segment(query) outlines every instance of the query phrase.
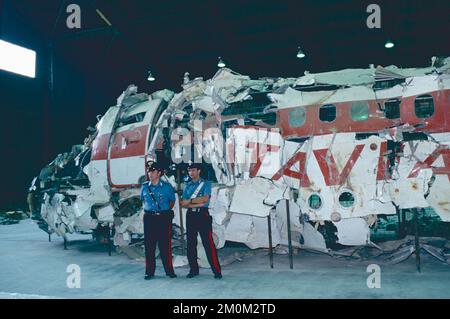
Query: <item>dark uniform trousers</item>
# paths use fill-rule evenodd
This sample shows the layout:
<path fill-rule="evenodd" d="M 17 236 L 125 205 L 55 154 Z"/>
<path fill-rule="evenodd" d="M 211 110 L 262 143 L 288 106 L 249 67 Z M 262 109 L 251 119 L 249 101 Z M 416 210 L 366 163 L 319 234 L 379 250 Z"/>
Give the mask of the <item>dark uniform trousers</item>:
<path fill-rule="evenodd" d="M 155 263 L 156 265 L 155 257 L 156 243 L 158 242 L 159 249 L 161 258 L 166 274 L 172 274 L 174 273 L 172 261 L 172 220 L 174 215 L 172 211 L 170 211 L 159 214 L 144 213 L 144 231 L 145 245 L 146 267 L 146 275 L 154 275 L 155 271 Z"/>
<path fill-rule="evenodd" d="M 199 268 L 197 260 L 197 235 L 199 232 L 209 263 L 214 274 L 221 274 L 221 269 L 218 258 L 212 235 L 212 218 L 209 214 L 208 208 L 199 208 L 197 213 L 194 209 L 189 208 L 186 215 L 187 235 L 187 250 L 188 260 L 190 267 L 190 272 L 194 274 L 199 274 Z"/>

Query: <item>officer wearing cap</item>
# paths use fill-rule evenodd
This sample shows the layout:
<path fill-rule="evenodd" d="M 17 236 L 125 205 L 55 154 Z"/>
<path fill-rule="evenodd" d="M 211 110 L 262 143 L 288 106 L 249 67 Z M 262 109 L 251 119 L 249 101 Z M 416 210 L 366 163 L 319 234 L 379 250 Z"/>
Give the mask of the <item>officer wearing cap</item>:
<path fill-rule="evenodd" d="M 187 252 L 190 271 L 186 278 L 192 278 L 199 275 L 199 268 L 197 260 L 197 235 L 199 232 L 210 265 L 216 279 L 222 278 L 221 269 L 218 258 L 212 235 L 212 218 L 209 214 L 208 208 L 211 194 L 211 182 L 200 178 L 201 164 L 194 163 L 190 163 L 188 167 L 188 172 L 191 179 L 187 184 L 183 192 L 181 204 L 183 207 L 188 208 L 186 216 L 187 236 Z"/>
<path fill-rule="evenodd" d="M 160 180 L 163 173 L 163 168 L 157 163 L 147 162 L 147 174 L 148 182 L 142 183 L 141 194 L 141 198 L 144 208 L 144 238 L 145 246 L 146 266 L 145 279 L 148 280 L 154 277 L 155 271 L 155 255 L 156 243 L 158 243 L 161 259 L 167 276 L 174 279 L 176 276 L 173 269 L 171 240 L 172 234 L 172 220 L 174 216 L 172 209 L 175 202 L 175 196 L 173 188 L 170 184 Z"/>

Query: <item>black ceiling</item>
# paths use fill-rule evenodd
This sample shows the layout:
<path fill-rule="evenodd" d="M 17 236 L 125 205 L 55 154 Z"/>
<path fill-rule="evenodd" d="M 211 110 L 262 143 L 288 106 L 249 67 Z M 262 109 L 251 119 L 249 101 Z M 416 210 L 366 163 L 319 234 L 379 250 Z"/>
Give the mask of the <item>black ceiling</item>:
<path fill-rule="evenodd" d="M 184 73 L 188 71 L 193 76 L 210 77 L 216 72 L 217 56 L 222 56 L 231 68 L 238 72 L 256 77 L 265 76 L 299 76 L 307 69 L 312 72 L 334 70 L 349 67 L 367 67 L 371 62 L 377 65 L 395 64 L 401 66 L 420 66 L 428 64 L 431 55 L 449 55 L 449 25 L 450 2 L 440 0 L 418 1 L 377 1 L 381 8 L 382 29 L 370 29 L 366 26 L 367 6 L 375 1 L 329 1 L 321 0 L 299 1 L 181 1 L 107 0 L 47 1 L 15 0 L 12 5 L 49 41 L 53 39 L 57 51 L 71 61 L 78 69 L 107 82 L 114 96 L 129 83 L 141 84 L 149 91 L 166 87 L 178 90 Z M 78 3 L 81 8 L 82 32 L 67 29 L 65 6 L 70 3 Z M 151 67 L 159 80 L 151 85 L 145 82 L 146 72 Z M 308 57 L 302 61 L 295 57 L 297 45 L 301 45 Z M 384 49 L 386 38 L 392 38 L 396 45 L 392 50 Z M 113 25 L 110 29 L 96 12 L 96 8 L 100 10 Z"/>

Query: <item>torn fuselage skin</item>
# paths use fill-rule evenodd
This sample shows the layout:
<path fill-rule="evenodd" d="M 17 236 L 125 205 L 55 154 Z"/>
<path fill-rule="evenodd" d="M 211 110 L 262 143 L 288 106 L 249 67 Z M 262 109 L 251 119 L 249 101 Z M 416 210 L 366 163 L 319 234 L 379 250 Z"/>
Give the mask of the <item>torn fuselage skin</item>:
<path fill-rule="evenodd" d="M 138 93 L 135 86 L 129 86 L 98 122 L 95 129 L 82 146 L 74 147 L 70 153 L 59 156 L 41 172 L 39 189 L 32 190 L 40 205 L 39 213 L 49 230 L 63 236 L 67 233 L 95 231 L 107 226 L 114 228 L 114 243 L 119 246 L 129 245 L 135 236 L 142 236 L 142 208 L 138 196 L 141 183 L 145 181 L 145 162 L 150 159 L 163 163 L 168 168 L 166 178 L 178 190 L 183 181 L 179 176 L 188 160 L 202 159 L 207 163 L 205 172 L 214 182 L 211 204 L 214 238 L 219 249 L 227 240 L 245 243 L 251 248 L 267 247 L 267 216 L 271 216 L 273 245 L 287 244 L 286 209 L 285 201 L 289 201 L 293 245 L 325 251 L 335 245 L 362 245 L 370 243 L 370 229 L 376 226 L 377 215 L 394 215 L 400 210 L 416 208 L 432 208 L 443 222 L 450 222 L 450 131 L 450 59 L 446 58 L 440 68 L 400 69 L 393 67 L 370 69 L 352 69 L 316 74 L 309 73 L 299 78 L 266 78 L 254 80 L 225 68 L 219 70 L 213 78 L 206 81 L 200 78 L 184 82 L 182 92 L 159 91 L 152 94 Z M 175 223 L 181 224 L 177 197 Z"/>

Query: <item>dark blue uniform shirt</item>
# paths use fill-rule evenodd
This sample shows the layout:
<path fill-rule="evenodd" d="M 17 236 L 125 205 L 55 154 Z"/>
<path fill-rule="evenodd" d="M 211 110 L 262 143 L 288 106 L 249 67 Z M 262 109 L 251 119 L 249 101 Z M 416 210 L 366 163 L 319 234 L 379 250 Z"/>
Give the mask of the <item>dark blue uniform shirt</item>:
<path fill-rule="evenodd" d="M 159 181 L 159 184 L 154 185 L 150 182 L 142 183 L 141 192 L 141 199 L 144 204 L 144 211 L 155 211 L 170 210 L 170 202 L 175 202 L 175 196 L 174 191 L 171 185 L 167 182 Z M 155 198 L 159 205 L 159 208 L 155 201 L 150 194 L 147 185 L 150 188 Z"/>
<path fill-rule="evenodd" d="M 209 198 L 207 202 L 202 206 L 200 207 L 208 207 L 210 202 L 211 192 L 211 182 L 201 178 L 195 183 L 191 180 L 187 183 L 185 188 L 183 192 L 182 199 L 184 200 L 188 200 L 190 199 L 192 195 L 200 184 L 200 183 L 204 182 L 203 186 L 202 187 L 198 193 L 196 197 L 201 197 L 209 194 Z"/>

